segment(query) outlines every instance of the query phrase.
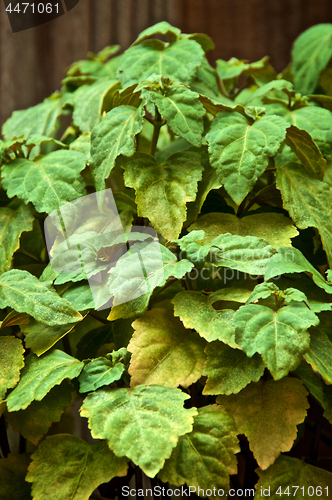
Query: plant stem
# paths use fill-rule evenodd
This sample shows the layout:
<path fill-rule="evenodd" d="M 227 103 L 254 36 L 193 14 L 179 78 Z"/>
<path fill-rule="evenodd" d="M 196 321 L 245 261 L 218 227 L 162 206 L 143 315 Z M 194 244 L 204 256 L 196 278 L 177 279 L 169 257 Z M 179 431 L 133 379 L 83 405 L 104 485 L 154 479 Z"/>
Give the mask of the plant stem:
<path fill-rule="evenodd" d="M 4 415 L 3 414 L 0 418 L 0 445 L 3 457 L 6 458 L 10 452 L 10 449 L 7 434 L 6 425 L 4 417 Z"/>
<path fill-rule="evenodd" d="M 157 108 L 156 108 L 154 124 L 154 128 L 153 135 L 150 147 L 150 154 L 154 156 L 156 149 L 160 131 L 160 129 L 163 124 L 160 113 L 159 112 Z"/>
<path fill-rule="evenodd" d="M 103 318 L 91 311 L 89 311 L 89 315 L 103 324 L 108 325 L 111 323 L 107 320 Z"/>

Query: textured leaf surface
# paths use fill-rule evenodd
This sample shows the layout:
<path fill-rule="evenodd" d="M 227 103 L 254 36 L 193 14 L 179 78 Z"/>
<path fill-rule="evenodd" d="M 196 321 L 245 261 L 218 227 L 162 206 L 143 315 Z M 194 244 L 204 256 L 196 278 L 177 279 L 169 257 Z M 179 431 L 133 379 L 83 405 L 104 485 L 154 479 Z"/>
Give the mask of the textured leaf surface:
<path fill-rule="evenodd" d="M 292 302 L 288 305 L 283 307 L 276 311 L 265 306 L 256 304 L 249 304 L 241 307 L 235 312 L 233 323 L 236 329 L 236 341 L 247 354 L 250 357 L 257 352 L 261 354 L 264 362 L 271 372 L 275 380 L 280 379 L 296 368 L 300 361 L 303 355 L 309 348 L 310 337 L 307 329 L 312 325 L 317 325 L 319 321 L 318 317 L 302 302 Z"/>
<path fill-rule="evenodd" d="M 240 218 L 232 214 L 222 213 L 216 212 L 203 215 L 193 224 L 189 228 L 190 231 L 195 230 L 205 230 L 204 244 L 208 244 L 215 238 L 221 234 L 228 233 L 241 236 L 254 236 L 263 239 L 276 249 L 282 246 L 291 246 L 291 238 L 298 236 L 298 232 L 290 219 L 282 214 L 273 212 L 250 215 Z"/>
<path fill-rule="evenodd" d="M 149 95 L 152 101 L 158 108 L 160 114 L 166 118 L 168 124 L 175 134 L 180 136 L 195 146 L 200 147 L 201 145 L 203 130 L 203 120 L 202 118 L 205 113 L 205 109 L 199 100 L 199 94 L 193 92 L 184 85 L 174 85 L 163 93 L 156 91 L 150 90 Z"/>
<path fill-rule="evenodd" d="M 290 451 L 297 434 L 297 425 L 304 421 L 309 405 L 306 397 L 307 392 L 300 379 L 284 378 L 282 380 L 252 383 L 236 395 L 218 396 L 217 401 L 235 420 L 238 434 L 245 434 L 248 438 L 250 447 L 260 468 L 265 470 L 272 464 L 281 452 Z"/>
<path fill-rule="evenodd" d="M 318 83 L 320 73 L 327 65 L 332 55 L 332 24 L 319 24 L 304 31 L 296 40 L 294 44 L 292 53 L 293 65 L 294 83 L 296 91 L 306 94 L 313 93 Z"/>
<path fill-rule="evenodd" d="M 200 45 L 193 40 L 187 39 L 182 39 L 168 45 L 160 41 L 156 40 L 143 41 L 141 44 L 128 48 L 122 57 L 117 70 L 117 75 L 121 82 L 122 87 L 126 87 L 144 80 L 153 74 L 160 75 L 180 81 L 186 84 L 190 83 L 196 69 L 200 64 L 204 56 L 204 52 Z"/>
<path fill-rule="evenodd" d="M 178 389 L 169 387 L 157 386 L 139 386 L 132 389 L 101 389 L 89 395 L 85 400 L 81 409 L 81 416 L 89 418 L 89 426 L 92 431 L 92 436 L 98 439 L 107 439 L 109 446 L 117 456 L 127 456 L 150 477 L 154 477 L 163 466 L 165 459 L 170 457 L 172 449 L 176 446 L 179 436 L 192 431 L 193 416 L 197 413 L 195 409 L 184 410 L 183 402 L 190 397 Z"/>
<path fill-rule="evenodd" d="M 53 422 L 58 422 L 65 408 L 69 406 L 71 402 L 71 393 L 74 388 L 68 383 L 64 383 L 55 387 L 40 401 L 34 401 L 24 410 L 6 413 L 6 419 L 14 429 L 18 431 L 27 439 L 36 445 L 48 430 Z"/>
<path fill-rule="evenodd" d="M 304 130 L 301 130 L 293 125 L 292 125 L 287 129 L 286 138 L 286 142 L 297 156 L 301 163 L 301 164 L 305 166 L 309 174 L 314 177 L 323 180 L 327 162 L 322 156 L 320 151 L 315 143 L 309 133 Z"/>
<path fill-rule="evenodd" d="M 188 290 L 179 293 L 171 300 L 174 305 L 174 315 L 179 316 L 185 327 L 195 329 L 199 334 L 209 342 L 219 340 L 233 347 L 237 346 L 235 342 L 235 330 L 232 323 L 234 311 L 229 309 L 221 310 L 217 310 L 213 308 L 213 295 L 209 296 L 197 291 Z M 214 300 L 221 300 L 217 296 Z"/>
<path fill-rule="evenodd" d="M 252 188 L 260 175 L 264 172 L 268 164 L 268 158 L 276 154 L 281 143 L 284 139 L 288 125 L 284 120 L 272 115 L 264 116 L 250 125 L 245 117 L 235 112 L 224 112 L 219 114 L 211 124 L 211 128 L 206 137 L 209 144 L 210 161 L 213 167 L 217 169 L 217 173 L 227 192 L 236 203 L 239 205 Z"/>
<path fill-rule="evenodd" d="M 97 389 L 103 386 L 108 385 L 115 381 L 119 380 L 124 370 L 124 365 L 119 362 L 114 364 L 112 361 L 106 358 L 100 357 L 93 360 L 84 367 L 79 378 L 80 390 L 81 393 L 86 393 Z"/>
<path fill-rule="evenodd" d="M 97 82 L 89 86 L 84 85 L 77 90 L 74 95 L 74 103 L 73 122 L 79 127 L 82 132 L 90 132 L 101 121 L 101 112 L 104 100 L 107 94 L 115 90 L 118 86 L 117 80 L 97 81 Z"/>
<path fill-rule="evenodd" d="M 315 142 L 324 156 L 328 156 L 331 154 L 332 146 L 332 132 L 331 128 L 332 124 L 332 114 L 329 110 L 316 106 L 305 106 L 291 111 L 288 107 L 286 102 L 285 105 L 281 104 L 266 104 L 267 112 L 281 116 L 289 123 L 295 126 L 299 129 L 303 129 L 307 131 Z"/>
<path fill-rule="evenodd" d="M 310 337 L 311 335 L 310 347 L 308 351 L 304 356 L 307 362 L 311 365 L 313 370 L 319 373 L 327 384 L 332 384 L 332 345 L 331 322 L 331 313 L 323 313 L 319 316 L 320 320 L 320 325 L 310 328 Z"/>
<path fill-rule="evenodd" d="M 6 393 L 7 389 L 15 387 L 20 377 L 20 371 L 24 365 L 24 360 L 23 356 L 24 350 L 21 340 L 14 337 L 0 336 L 0 401 L 3 399 Z"/>
<path fill-rule="evenodd" d="M 38 135 L 51 136 L 55 133 L 57 119 L 62 111 L 62 102 L 60 98 L 51 99 L 46 99 L 41 103 L 24 110 L 14 111 L 12 115 L 5 123 L 2 128 L 2 132 L 6 140 L 23 135 L 26 137 L 33 135 Z"/>
<path fill-rule="evenodd" d="M 129 156 L 133 155 L 136 149 L 136 145 L 135 136 L 142 130 L 143 124 L 143 115 L 144 111 L 143 107 L 137 108 L 126 105 L 122 105 L 113 109 L 107 113 L 101 122 L 93 131 L 91 138 L 91 157 L 90 164 L 92 168 L 97 191 L 105 188 L 105 180 L 109 175 L 115 164 L 116 158 L 121 154 L 125 156 Z"/>
<path fill-rule="evenodd" d="M 208 379 L 202 393 L 207 395 L 222 394 L 228 395 L 238 393 L 252 381 L 257 382 L 264 373 L 265 367 L 260 355 L 256 353 L 253 357 L 249 358 L 243 351 L 228 346 L 221 342 L 216 341 L 208 344 L 205 350 L 207 357 L 207 361 L 204 370 L 204 375 L 208 375 Z"/>
<path fill-rule="evenodd" d="M 28 325 L 22 327 L 21 329 L 25 336 L 25 341 L 26 347 L 31 349 L 33 352 L 39 356 L 43 354 L 47 351 L 59 340 L 66 335 L 72 331 L 76 324 L 72 324 L 56 325 L 50 326 L 31 320 Z"/>
<path fill-rule="evenodd" d="M 59 296 L 55 291 L 38 280 L 36 277 L 25 271 L 14 269 L 1 275 L 0 280 L 0 307 L 4 308 L 9 306 L 19 312 L 24 312 L 35 318 L 36 320 L 51 326 L 59 325 L 67 323 L 73 323 L 81 320 L 82 316 L 73 308 L 69 302 Z"/>
<path fill-rule="evenodd" d="M 138 37 L 132 45 L 136 45 L 141 42 L 147 38 L 157 34 L 165 35 L 172 41 L 176 40 L 180 36 L 181 30 L 171 25 L 165 21 L 161 22 L 157 23 L 141 32 Z"/>
<path fill-rule="evenodd" d="M 287 210 L 295 223 L 300 229 L 304 229 L 308 227 L 316 227 L 320 232 L 324 249 L 326 251 L 329 263 L 332 265 L 332 220 L 330 216 L 332 212 L 332 190 L 328 184 L 312 177 L 303 166 L 295 163 L 289 163 L 282 166 L 278 166 L 276 175 L 277 179 L 277 186 L 282 195 L 284 208 Z"/>
<path fill-rule="evenodd" d="M 72 379 L 79 375 L 83 367 L 83 363 L 65 353 L 59 350 L 55 350 L 39 358 L 34 355 L 29 355 L 26 359 L 26 364 L 22 372 L 20 382 L 7 398 L 7 403 L 8 411 L 13 411 L 24 410 L 33 400 L 41 401 L 54 386 L 58 385 L 66 378 Z"/>
<path fill-rule="evenodd" d="M 204 235 L 204 231 L 193 231 L 187 235 L 178 240 L 181 250 L 187 251 L 187 256 L 191 261 L 196 262 L 208 260 L 215 266 L 220 266 L 229 267 L 236 270 L 255 275 L 263 275 L 269 260 L 276 251 L 264 240 L 250 236 L 240 236 L 227 233 L 214 238 L 209 244 L 203 244 Z"/>
<path fill-rule="evenodd" d="M 33 218 L 31 212 L 28 207 L 21 205 L 17 210 L 13 210 L 7 207 L 1 207 L 0 210 L 0 275 L 10 267 L 12 257 L 14 253 L 19 247 L 20 236 L 23 231 L 31 231 L 33 226 L 32 227 Z"/>
<path fill-rule="evenodd" d="M 281 455 L 271 467 L 265 471 L 258 469 L 256 471 L 259 476 L 259 480 L 257 484 L 255 498 L 259 500 L 267 497 L 263 492 L 267 493 L 266 489 L 270 487 L 269 499 L 276 500 L 280 499 L 280 492 L 289 491 L 291 498 L 298 500 L 311 500 L 313 492 L 317 491 L 319 496 L 319 489 L 316 490 L 317 487 L 322 488 L 322 498 L 328 498 L 326 494 L 326 487 L 328 487 L 330 492 L 332 481 L 332 474 L 325 470 L 311 465 L 302 460 L 295 458 Z M 299 485 L 297 491 L 292 485 Z M 280 486 L 279 494 L 276 492 Z M 289 485 L 289 490 L 286 489 Z"/>
<path fill-rule="evenodd" d="M 156 231 L 169 240 L 175 239 L 179 236 L 183 223 L 186 219 L 186 202 L 194 201 L 197 190 L 197 183 L 202 177 L 203 166 L 199 154 L 189 151 L 184 151 L 170 156 L 160 165 L 153 156 L 143 153 L 137 153 L 131 158 L 123 162 L 125 185 L 134 188 L 136 192 L 136 200 L 139 215 L 150 219 Z"/>
<path fill-rule="evenodd" d="M 48 154 L 43 157 L 37 157 L 34 161 L 20 158 L 16 159 L 2 167 L 3 186 L 6 190 L 7 194 L 10 198 L 16 195 L 26 203 L 31 202 L 33 203 L 37 211 L 50 213 L 57 209 L 62 205 L 85 195 L 85 189 L 83 179 L 79 173 L 85 168 L 85 158 L 83 154 L 76 151 L 68 150 L 59 150 Z"/>
<path fill-rule="evenodd" d="M 293 247 L 291 248 L 279 248 L 278 253 L 271 257 L 266 269 L 265 277 L 266 281 L 273 277 L 288 273 L 298 273 L 307 272 L 312 278 L 315 284 L 326 291 L 328 293 L 332 294 L 332 285 L 328 283 L 320 273 L 304 256 L 297 248 Z"/>
<path fill-rule="evenodd" d="M 90 444 L 73 435 L 63 434 L 46 437 L 32 456 L 32 461 L 29 467 L 26 480 L 32 483 L 32 492 L 34 500 L 63 500 L 88 500 L 93 491 L 101 484 L 109 482 L 113 477 L 126 475 L 127 469 L 127 461 L 114 455 L 105 442 Z"/>
<path fill-rule="evenodd" d="M 92 294 L 91 289 L 88 283 L 84 283 L 80 282 L 74 284 L 62 294 L 62 297 L 69 301 L 72 305 L 77 311 L 84 311 L 88 309 L 94 309 L 94 305 L 95 306 Z"/>
<path fill-rule="evenodd" d="M 193 264 L 185 259 L 178 261 L 176 256 L 172 252 L 162 245 L 149 242 L 135 243 L 130 249 L 130 253 L 128 252 L 119 259 L 114 267 L 110 269 L 108 284 L 110 294 L 114 295 L 114 306 L 130 300 L 131 301 L 137 297 L 142 296 L 138 303 L 132 304 L 134 308 L 141 310 L 145 308 L 149 297 L 156 286 L 163 286 L 169 277 L 173 276 L 180 279 L 193 268 Z"/>
<path fill-rule="evenodd" d="M 31 486 L 24 480 L 27 472 L 27 468 L 30 462 L 30 454 L 28 453 L 17 455 L 10 453 L 7 458 L 0 458 L 0 500 L 7 500 L 11 499 L 20 500 L 31 500 Z"/>
<path fill-rule="evenodd" d="M 236 474 L 237 468 L 236 454 L 240 451 L 236 434 L 236 430 L 233 419 L 216 405 L 211 405 L 198 409 L 198 414 L 195 418 L 192 432 L 180 437 L 176 447 L 158 475 L 163 482 L 168 482 L 173 485 L 179 486 L 185 483 L 189 486 L 205 489 L 210 489 L 211 487 L 229 489 L 229 474 Z"/>
<path fill-rule="evenodd" d="M 127 348 L 132 354 L 129 370 L 131 377 L 131 386 L 134 387 L 141 384 L 159 384 L 165 386 L 180 386 L 187 387 L 196 381 L 201 377 L 206 358 L 204 353 L 205 341 L 194 332 L 185 329 L 179 319 L 174 317 L 172 311 L 160 308 L 156 308 L 146 313 L 132 324 L 135 331 Z"/>

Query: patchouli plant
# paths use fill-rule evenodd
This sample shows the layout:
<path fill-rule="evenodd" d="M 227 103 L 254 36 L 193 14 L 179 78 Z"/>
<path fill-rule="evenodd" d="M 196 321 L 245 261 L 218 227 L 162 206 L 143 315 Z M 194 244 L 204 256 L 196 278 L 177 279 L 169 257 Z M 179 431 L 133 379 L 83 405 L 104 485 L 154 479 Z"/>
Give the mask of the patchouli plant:
<path fill-rule="evenodd" d="M 123 55 L 115 45 L 72 65 L 66 72 L 61 91 L 25 111 L 15 111 L 2 127 L 0 215 L 0 500 L 86 500 L 128 496 L 129 486 L 140 496 L 150 497 L 142 485 L 148 484 L 156 498 L 163 487 L 167 495 L 218 498 L 284 498 L 332 498 L 332 469 L 324 458 L 331 454 L 332 388 L 332 24 L 317 25 L 304 32 L 294 43 L 291 65 L 278 75 L 267 58 L 251 63 L 234 58 L 211 65 L 205 54 L 215 46 L 207 35 L 182 33 L 164 21 L 144 31 Z"/>

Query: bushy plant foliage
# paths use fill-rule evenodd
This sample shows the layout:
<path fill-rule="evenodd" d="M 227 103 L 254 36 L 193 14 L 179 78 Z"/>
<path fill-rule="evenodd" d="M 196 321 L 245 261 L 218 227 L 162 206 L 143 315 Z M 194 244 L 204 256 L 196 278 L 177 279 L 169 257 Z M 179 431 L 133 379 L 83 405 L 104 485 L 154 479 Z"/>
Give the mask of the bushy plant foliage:
<path fill-rule="evenodd" d="M 143 470 L 153 484 L 202 488 L 199 495 L 213 497 L 210 489 L 224 490 L 255 487 L 257 500 L 269 486 L 273 500 L 288 491 L 296 498 L 329 497 L 332 493 L 332 475 L 318 457 L 331 444 L 332 400 L 332 131 L 332 24 L 315 26 L 302 34 L 293 45 L 292 64 L 278 75 L 266 57 L 254 63 L 232 59 L 211 65 L 205 54 L 214 47 L 210 37 L 200 34 L 186 35 L 164 21 L 144 31 L 127 51 L 118 56 L 119 47 L 110 47 L 68 68 L 61 90 L 36 106 L 14 113 L 2 127 L 0 210 L 0 448 L 0 500 L 79 500 L 115 497 L 135 472 L 137 488 L 141 483 Z M 146 244 L 140 240 L 110 269 L 106 293 L 101 295 L 102 306 L 113 296 L 113 307 L 96 311 L 85 273 L 61 275 L 49 264 L 43 229 L 44 219 L 65 204 L 91 193 L 111 188 L 123 226 L 152 226 L 158 234 L 163 266 L 148 292 L 128 301 L 120 300 L 142 284 L 129 256 Z M 90 277 L 107 268 L 112 246 L 97 246 L 92 245 Z M 87 423 L 93 439 L 77 437 L 77 428 Z M 80 228 L 81 245 L 95 228 L 90 226 Z M 18 450 L 11 429 L 20 433 Z"/>

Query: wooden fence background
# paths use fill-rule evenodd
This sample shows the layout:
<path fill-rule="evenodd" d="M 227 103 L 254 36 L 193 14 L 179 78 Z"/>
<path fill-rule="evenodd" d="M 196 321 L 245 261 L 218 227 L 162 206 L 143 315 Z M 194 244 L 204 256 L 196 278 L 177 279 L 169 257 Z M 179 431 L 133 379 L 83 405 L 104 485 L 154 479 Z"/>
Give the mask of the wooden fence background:
<path fill-rule="evenodd" d="M 217 58 L 228 59 L 233 56 L 252 61 L 259 59 L 265 55 L 270 55 L 272 64 L 279 70 L 288 65 L 292 43 L 302 31 L 316 23 L 332 23 L 332 9 L 331 0 L 81 0 L 75 8 L 63 16 L 43 25 L 16 34 L 12 33 L 3 0 L 0 0 L 0 125 L 9 116 L 14 109 L 21 109 L 37 103 L 59 88 L 65 68 L 73 61 L 84 58 L 88 51 L 97 52 L 107 45 L 118 43 L 125 49 L 130 45 L 140 31 L 161 20 L 166 20 L 182 29 L 185 33 L 202 32 L 209 34 L 217 45 L 211 56 L 210 61 Z"/>

